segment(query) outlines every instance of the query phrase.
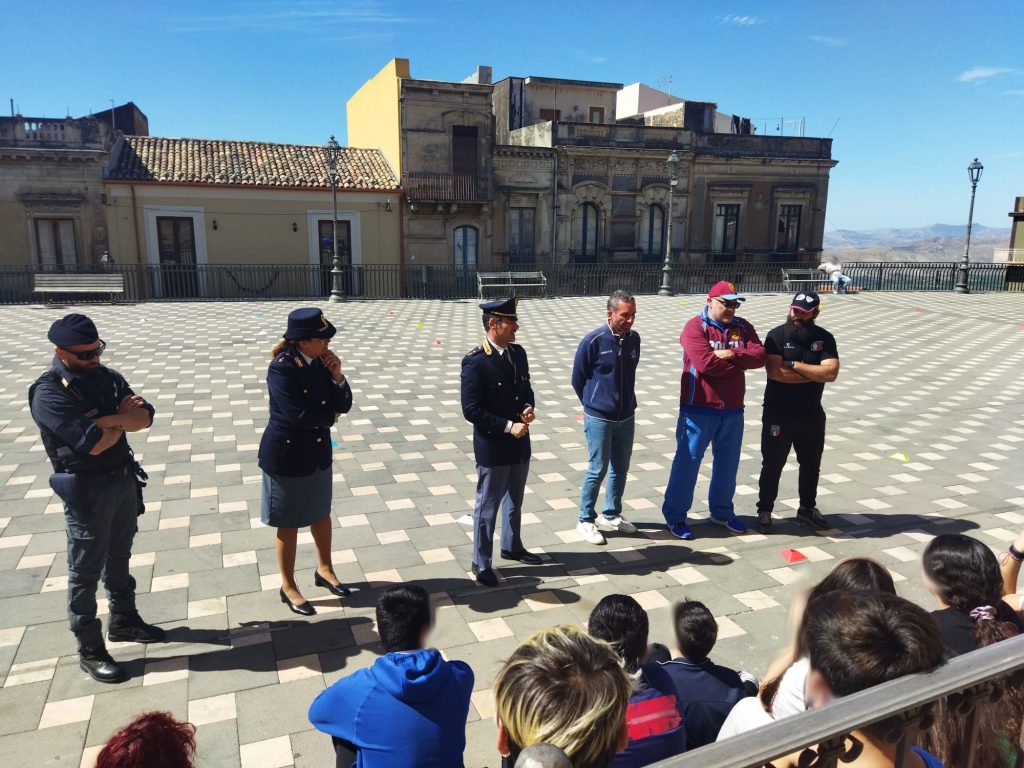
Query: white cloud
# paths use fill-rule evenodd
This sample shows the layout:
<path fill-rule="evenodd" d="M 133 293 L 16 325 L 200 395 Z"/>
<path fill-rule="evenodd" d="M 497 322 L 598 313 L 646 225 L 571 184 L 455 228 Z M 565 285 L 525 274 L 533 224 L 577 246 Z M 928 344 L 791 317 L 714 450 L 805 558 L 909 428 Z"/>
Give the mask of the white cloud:
<path fill-rule="evenodd" d="M 844 47 L 848 45 L 849 41 L 845 39 L 831 36 L 817 35 L 812 35 L 808 38 L 813 42 L 830 47 Z"/>
<path fill-rule="evenodd" d="M 978 82 L 1002 75 L 1015 73 L 1019 71 L 1013 68 L 1001 67 L 991 67 L 977 66 L 960 73 L 956 79 L 958 82 L 971 83 Z"/>
<path fill-rule="evenodd" d="M 1003 91 L 1004 95 L 1015 96 L 1020 96 L 1024 97 L 1024 89 L 1013 89 L 1011 90 Z"/>
<path fill-rule="evenodd" d="M 764 22 L 760 17 L 748 15 L 726 15 L 719 17 L 719 23 L 723 25 L 739 26 L 743 27 L 748 26 L 753 26 Z"/>
<path fill-rule="evenodd" d="M 383 36 L 387 28 L 417 22 L 414 18 L 394 12 L 389 4 L 372 0 L 357 0 L 342 7 L 326 0 L 314 0 L 298 3 L 287 0 L 257 0 L 234 7 L 230 13 L 204 15 L 200 14 L 167 19 L 168 30 L 174 32 L 203 32 L 233 30 L 245 30 L 256 32 L 300 31 L 310 34 L 334 34 L 335 39 L 363 39 Z"/>

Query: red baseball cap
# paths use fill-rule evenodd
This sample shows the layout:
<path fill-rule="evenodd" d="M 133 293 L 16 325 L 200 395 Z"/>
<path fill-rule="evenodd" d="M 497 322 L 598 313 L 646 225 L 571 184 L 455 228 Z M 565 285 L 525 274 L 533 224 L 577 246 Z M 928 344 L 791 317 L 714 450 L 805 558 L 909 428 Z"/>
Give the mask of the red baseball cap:
<path fill-rule="evenodd" d="M 735 285 L 727 281 L 720 281 L 711 287 L 708 293 L 708 298 L 721 298 L 726 300 L 745 301 L 745 298 L 737 293 Z"/>

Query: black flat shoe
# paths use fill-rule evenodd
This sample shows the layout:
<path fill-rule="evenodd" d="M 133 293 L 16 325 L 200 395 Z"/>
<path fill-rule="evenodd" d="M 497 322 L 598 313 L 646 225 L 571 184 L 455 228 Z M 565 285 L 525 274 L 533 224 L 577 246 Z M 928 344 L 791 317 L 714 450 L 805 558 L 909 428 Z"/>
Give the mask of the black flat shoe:
<path fill-rule="evenodd" d="M 517 561 L 527 564 L 533 565 L 537 565 L 543 562 L 541 557 L 524 549 L 516 552 L 501 550 L 500 555 L 502 559 Z"/>
<path fill-rule="evenodd" d="M 314 606 L 307 601 L 301 604 L 295 604 L 287 597 L 282 588 L 279 592 L 281 601 L 287 605 L 291 611 L 297 614 L 305 616 L 311 616 L 317 614 Z"/>
<path fill-rule="evenodd" d="M 477 582 L 484 586 L 492 588 L 497 587 L 499 583 L 495 573 L 490 568 L 482 569 L 478 568 L 474 563 L 471 568 Z"/>
<path fill-rule="evenodd" d="M 340 583 L 336 585 L 331 583 L 324 578 L 316 571 L 314 582 L 315 586 L 325 588 L 337 597 L 347 597 L 351 595 L 351 590 Z"/>

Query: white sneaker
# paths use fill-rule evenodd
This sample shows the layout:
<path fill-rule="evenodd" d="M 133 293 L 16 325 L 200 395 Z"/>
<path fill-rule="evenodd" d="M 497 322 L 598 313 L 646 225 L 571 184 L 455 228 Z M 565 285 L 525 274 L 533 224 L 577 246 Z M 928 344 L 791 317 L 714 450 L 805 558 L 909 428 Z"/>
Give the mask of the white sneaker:
<path fill-rule="evenodd" d="M 580 521 L 577 526 L 577 532 L 589 543 L 597 545 L 601 545 L 606 543 L 604 536 L 598 530 L 596 526 L 593 522 L 586 522 Z"/>
<path fill-rule="evenodd" d="M 627 534 L 632 534 L 637 532 L 637 527 L 619 515 L 613 518 L 606 518 L 602 515 L 597 517 L 597 526 L 605 530 L 614 531 Z"/>

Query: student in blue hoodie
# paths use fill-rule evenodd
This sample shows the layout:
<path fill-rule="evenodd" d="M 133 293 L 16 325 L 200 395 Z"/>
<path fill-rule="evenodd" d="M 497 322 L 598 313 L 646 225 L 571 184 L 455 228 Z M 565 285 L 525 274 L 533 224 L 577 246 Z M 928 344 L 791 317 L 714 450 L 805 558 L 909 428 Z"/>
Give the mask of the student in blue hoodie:
<path fill-rule="evenodd" d="M 337 766 L 350 765 L 359 768 L 450 768 L 463 765 L 466 722 L 475 675 L 465 661 L 445 661 L 438 650 L 423 648 L 433 624 L 433 616 L 427 592 L 419 585 L 398 585 L 385 590 L 376 605 L 377 626 L 386 654 L 372 665 L 338 681 L 319 695 L 309 709 L 309 720 L 318 729 L 332 736 L 339 756 Z M 355 757 L 351 763 L 342 759 L 346 751 Z"/>
<path fill-rule="evenodd" d="M 636 401 L 635 376 L 640 354 L 640 335 L 632 330 L 637 312 L 634 296 L 617 289 L 607 300 L 607 323 L 583 337 L 576 352 L 572 372 L 572 385 L 584 408 L 584 429 L 589 455 L 589 465 L 583 481 L 577 531 L 585 541 L 598 545 L 605 543 L 605 538 L 598 528 L 632 534 L 638 529 L 622 516 L 622 500 L 634 441 Z M 597 497 L 606 472 L 608 477 L 603 511 L 599 517 L 596 512 Z"/>

